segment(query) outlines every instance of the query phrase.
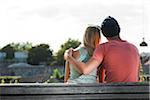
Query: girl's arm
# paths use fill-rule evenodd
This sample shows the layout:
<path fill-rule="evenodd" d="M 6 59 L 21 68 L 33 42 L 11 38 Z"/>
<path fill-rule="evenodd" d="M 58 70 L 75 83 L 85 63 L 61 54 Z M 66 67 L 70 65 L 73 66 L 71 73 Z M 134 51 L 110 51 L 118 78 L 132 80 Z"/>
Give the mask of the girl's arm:
<path fill-rule="evenodd" d="M 82 74 L 81 70 L 76 67 L 75 68 L 76 64 L 68 62 L 70 61 L 66 59 L 65 58 L 68 54 L 69 50 L 66 50 L 65 54 L 64 55 L 64 59 L 70 64 L 72 64 L 72 65 L 76 71 L 80 74 Z M 72 50 L 71 54 L 76 61 L 80 56 L 80 54 L 79 50 L 74 51 Z"/>
<path fill-rule="evenodd" d="M 64 79 L 64 83 L 66 83 L 69 78 L 70 73 L 69 62 L 67 60 L 65 63 L 65 74 Z"/>
<path fill-rule="evenodd" d="M 65 71 L 64 82 L 67 82 L 68 78 L 69 80 L 70 73 L 70 69 L 69 65 L 70 65 L 69 61 L 66 60 L 65 65 Z M 75 52 L 74 50 L 72 54 L 75 59 L 78 59 L 80 55 L 79 50 L 76 50 Z M 79 73 L 81 73 L 80 70 L 79 70 L 75 68 L 78 72 Z M 73 64 L 73 66 L 74 66 L 74 65 Z"/>

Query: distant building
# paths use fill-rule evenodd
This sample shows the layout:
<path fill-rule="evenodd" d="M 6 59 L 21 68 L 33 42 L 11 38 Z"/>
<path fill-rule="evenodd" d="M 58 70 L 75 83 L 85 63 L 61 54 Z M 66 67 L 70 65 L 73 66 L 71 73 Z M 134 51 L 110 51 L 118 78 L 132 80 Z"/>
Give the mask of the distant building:
<path fill-rule="evenodd" d="M 17 51 L 19 52 L 15 52 L 14 57 L 15 57 L 15 61 L 18 62 L 27 62 L 28 54 L 29 53 L 25 52 Z"/>
<path fill-rule="evenodd" d="M 6 57 L 6 53 L 4 52 L 0 52 L 0 62 L 4 61 L 4 60 Z"/>

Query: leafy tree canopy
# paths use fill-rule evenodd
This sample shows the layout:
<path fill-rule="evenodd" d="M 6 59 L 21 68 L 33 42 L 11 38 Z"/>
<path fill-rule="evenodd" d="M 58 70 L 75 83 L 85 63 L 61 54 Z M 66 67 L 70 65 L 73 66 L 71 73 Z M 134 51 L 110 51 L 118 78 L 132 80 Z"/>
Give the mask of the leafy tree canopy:
<path fill-rule="evenodd" d="M 0 50 L 1 52 L 5 52 L 6 54 L 6 59 L 13 59 L 14 57 L 14 53 L 15 51 L 13 47 L 9 44 L 5 46 Z"/>
<path fill-rule="evenodd" d="M 27 51 L 32 48 L 32 43 L 27 42 L 25 43 L 13 43 L 9 44 L 14 48 L 15 51 Z"/>
<path fill-rule="evenodd" d="M 27 60 L 29 64 L 37 65 L 42 63 L 47 64 L 49 64 L 53 59 L 53 55 L 52 57 L 53 53 L 53 50 L 50 49 L 48 44 L 41 44 L 36 46 L 35 46 L 30 49 L 29 50 L 28 55 L 28 59 Z"/>

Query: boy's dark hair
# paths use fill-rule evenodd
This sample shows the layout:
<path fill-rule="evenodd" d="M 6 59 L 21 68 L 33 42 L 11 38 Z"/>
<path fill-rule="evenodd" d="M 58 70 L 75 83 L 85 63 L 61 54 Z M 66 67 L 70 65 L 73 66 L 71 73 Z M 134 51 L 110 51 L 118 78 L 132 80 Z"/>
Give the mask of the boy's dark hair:
<path fill-rule="evenodd" d="M 119 35 L 120 31 L 120 27 L 117 21 L 117 20 L 110 16 L 109 16 L 102 22 L 101 27 L 102 32 L 105 37 L 111 37 Z"/>

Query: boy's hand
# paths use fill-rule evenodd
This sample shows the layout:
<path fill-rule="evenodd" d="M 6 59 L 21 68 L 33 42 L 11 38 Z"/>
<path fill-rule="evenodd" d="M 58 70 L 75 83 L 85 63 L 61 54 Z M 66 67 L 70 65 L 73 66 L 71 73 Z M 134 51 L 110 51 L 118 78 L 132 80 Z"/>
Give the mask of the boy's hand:
<path fill-rule="evenodd" d="M 69 60 L 70 56 L 71 58 L 73 53 L 73 48 L 69 48 L 71 49 L 66 50 L 64 54 L 64 58 L 65 60 Z"/>

